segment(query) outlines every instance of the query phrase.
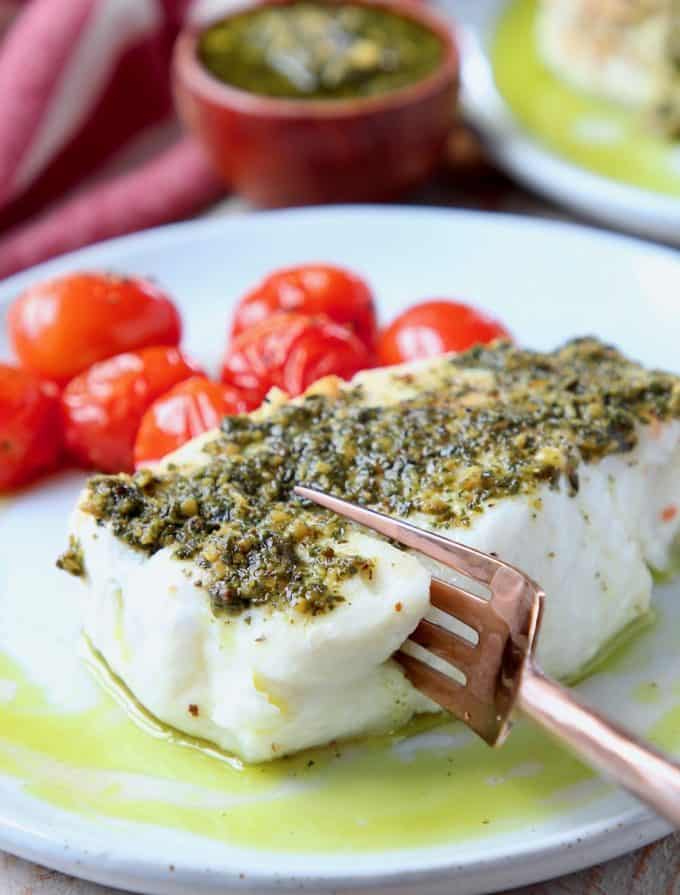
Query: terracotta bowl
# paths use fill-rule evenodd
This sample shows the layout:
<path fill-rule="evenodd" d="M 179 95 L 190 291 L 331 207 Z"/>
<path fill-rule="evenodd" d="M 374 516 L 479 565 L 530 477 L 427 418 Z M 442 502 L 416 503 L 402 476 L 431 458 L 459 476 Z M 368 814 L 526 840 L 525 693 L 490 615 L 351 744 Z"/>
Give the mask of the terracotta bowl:
<path fill-rule="evenodd" d="M 174 89 L 179 113 L 185 124 L 197 135 L 228 185 L 260 206 L 382 200 L 392 198 L 427 178 L 438 161 L 453 118 L 458 86 L 459 58 L 453 34 L 445 20 L 412 0 L 357 0 L 364 5 L 377 5 L 420 22 L 438 35 L 445 46 L 442 61 L 432 74 L 416 83 L 378 97 L 343 100 L 289 100 L 256 95 L 224 84 L 210 73 L 198 59 L 197 46 L 201 28 L 188 28 L 178 37 L 174 59 Z M 287 3 L 292 0 L 257 0 L 230 10 L 230 15 L 255 6 Z"/>

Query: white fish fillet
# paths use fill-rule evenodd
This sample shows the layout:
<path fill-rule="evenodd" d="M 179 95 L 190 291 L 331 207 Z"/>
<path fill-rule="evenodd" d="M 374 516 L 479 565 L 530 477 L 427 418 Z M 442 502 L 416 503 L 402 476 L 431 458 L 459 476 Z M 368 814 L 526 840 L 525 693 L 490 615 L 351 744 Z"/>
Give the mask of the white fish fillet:
<path fill-rule="evenodd" d="M 83 628 L 93 645 L 144 706 L 165 723 L 213 742 L 253 763 L 337 739 L 397 728 L 416 713 L 438 709 L 412 687 L 390 657 L 428 611 L 429 562 L 397 549 L 369 533 L 353 532 L 339 549 L 375 560 L 372 580 L 356 575 L 340 584 L 344 602 L 320 615 L 302 615 L 295 610 L 257 606 L 233 616 L 213 615 L 205 589 L 196 586 L 193 562 L 175 559 L 169 546 L 149 557 L 125 543 L 81 507 L 75 512 L 71 531 L 81 542 L 87 576 Z M 649 567 L 667 568 L 680 525 L 680 419 L 639 426 L 637 446 L 629 452 L 612 454 L 597 462 L 579 463 L 577 494 L 563 475 L 558 485 L 541 484 L 535 492 L 490 501 L 482 513 L 472 515 L 469 527 L 448 526 L 438 529 L 463 542 L 498 555 L 521 568 L 542 584 L 548 596 L 538 653 L 545 671 L 563 678 L 578 672 L 611 637 L 648 609 L 653 586 Z M 404 367 L 362 373 L 352 384 L 362 386 L 364 405 L 391 405 L 437 383 L 446 358 Z M 171 458 L 185 472 L 209 462 L 203 447 L 218 436 L 211 433 L 192 442 Z M 483 393 L 490 388 L 490 373 L 472 369 L 459 374 Z M 409 518 L 432 528 L 433 517 L 420 513 Z"/>
<path fill-rule="evenodd" d="M 631 3 L 615 0 L 542 0 L 537 25 L 537 38 L 542 57 L 560 78 L 580 89 L 637 108 L 650 105 L 658 99 L 666 69 L 665 63 L 672 21 L 671 5 L 661 0 L 637 0 Z"/>

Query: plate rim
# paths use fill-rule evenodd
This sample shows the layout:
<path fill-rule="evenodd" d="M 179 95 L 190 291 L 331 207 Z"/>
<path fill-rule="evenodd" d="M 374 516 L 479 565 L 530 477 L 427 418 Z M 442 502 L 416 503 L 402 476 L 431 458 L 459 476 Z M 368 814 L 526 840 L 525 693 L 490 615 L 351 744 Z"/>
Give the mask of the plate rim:
<path fill-rule="evenodd" d="M 646 252 L 663 255 L 676 263 L 680 261 L 680 256 L 674 246 L 652 241 L 635 232 L 613 231 L 588 221 L 571 221 L 550 217 L 549 213 L 534 215 L 519 212 L 473 209 L 423 204 L 392 203 L 385 205 L 372 203 L 358 204 L 349 203 L 247 211 L 212 215 L 170 223 L 102 240 L 43 261 L 0 280 L 0 309 L 16 295 L 12 290 L 20 289 L 34 277 L 55 274 L 68 268 L 71 263 L 105 251 L 114 251 L 131 245 L 176 239 L 180 241 L 186 231 L 210 232 L 239 225 L 250 226 L 265 219 L 296 217 L 371 216 L 376 214 L 388 217 L 413 216 L 484 220 L 504 223 L 530 230 L 560 230 L 603 242 L 615 242 Z M 680 200 L 677 210 L 680 217 Z"/>
<path fill-rule="evenodd" d="M 442 883 L 448 885 L 455 878 L 457 895 L 480 895 L 501 885 L 505 889 L 533 884 L 571 873 L 620 856 L 655 841 L 672 832 L 665 822 L 652 816 L 644 809 L 634 809 L 615 823 L 605 822 L 594 823 L 567 838 L 555 833 L 551 842 L 539 849 L 525 847 L 490 859 L 464 863 L 444 862 L 425 868 L 396 869 L 375 874 L 369 871 L 347 873 L 337 872 L 305 874 L 249 871 L 245 874 L 216 866 L 199 868 L 183 864 L 175 857 L 175 865 L 162 864 L 150 858 L 122 857 L 114 852 L 102 852 L 54 837 L 32 834 L 15 827 L 13 836 L 7 836 L 7 829 L 0 816 L 0 846 L 16 856 L 98 884 L 111 885 L 147 895 L 182 893 L 216 895 L 231 890 L 255 890 L 261 895 L 282 890 L 303 888 L 308 891 L 365 890 L 399 892 L 417 883 L 419 895 L 440 895 Z"/>
<path fill-rule="evenodd" d="M 65 838 L 37 824 L 31 831 L 0 814 L 0 846 L 16 855 L 92 881 L 152 893 L 196 891 L 185 887 L 197 885 L 204 892 L 224 891 L 225 886 L 247 889 L 307 887 L 322 889 L 370 887 L 402 887 L 418 883 L 424 895 L 455 875 L 459 895 L 478 892 L 495 884 L 508 886 L 506 875 L 512 872 L 512 887 L 559 875 L 614 857 L 658 839 L 668 832 L 668 826 L 644 809 L 633 807 L 627 811 L 573 829 L 568 833 L 559 830 L 546 835 L 540 848 L 530 844 L 496 851 L 493 858 L 468 861 L 423 858 L 430 866 L 395 868 L 378 874 L 369 868 L 349 875 L 331 867 L 327 873 L 304 874 L 268 872 L 241 878 L 217 864 L 201 871 L 178 861 L 172 874 L 155 858 L 126 857 L 113 850 L 108 853 L 93 849 L 88 839 L 98 822 L 86 822 L 82 837 Z M 546 229 L 563 232 L 671 258 L 680 267 L 680 256 L 673 249 L 646 242 L 639 238 L 574 223 L 507 213 L 423 206 L 345 205 L 280 210 L 189 220 L 107 240 L 39 264 L 0 282 L 0 312 L 15 293 L 34 277 L 54 273 L 104 252 L 125 252 L 127 248 L 160 242 L 165 246 L 184 239 L 251 226 L 257 221 L 295 218 L 372 217 L 370 216 L 455 219 L 460 222 L 472 217 L 491 225 L 521 227 L 530 232 Z M 399 855 L 398 850 L 381 854 Z"/>

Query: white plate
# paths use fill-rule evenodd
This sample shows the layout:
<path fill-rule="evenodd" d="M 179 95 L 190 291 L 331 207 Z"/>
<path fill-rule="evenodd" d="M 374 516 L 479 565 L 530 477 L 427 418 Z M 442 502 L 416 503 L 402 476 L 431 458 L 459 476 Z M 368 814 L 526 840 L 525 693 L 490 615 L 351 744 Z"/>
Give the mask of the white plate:
<path fill-rule="evenodd" d="M 49 274 L 84 268 L 105 268 L 153 276 L 177 298 L 187 323 L 187 346 L 208 363 L 217 361 L 233 301 L 262 275 L 281 264 L 324 259 L 353 267 L 368 277 L 376 289 L 383 320 L 417 299 L 437 295 L 460 296 L 496 313 L 527 345 L 549 348 L 575 334 L 595 333 L 646 363 L 677 370 L 680 329 L 680 260 L 668 250 L 582 228 L 507 216 L 420 209 L 391 209 L 366 207 L 282 212 L 188 223 L 119 239 L 58 259 L 10 280 L 0 287 L 0 309 L 23 287 Z M 666 827 L 625 796 L 592 779 L 557 794 L 542 823 L 512 822 L 467 838 L 397 849 L 268 852 L 150 824 L 65 810 L 29 792 L 34 768 L 46 768 L 35 755 L 20 774 L 0 773 L 0 848 L 70 873 L 133 890 L 154 893 L 215 893 L 248 886 L 263 892 L 287 886 L 309 890 L 367 889 L 385 891 L 450 892 L 454 878 L 456 895 L 506 888 L 561 874 L 611 857 L 661 836 Z M 65 518 L 83 477 L 69 473 L 37 485 L 0 508 L 0 655 L 9 654 L 52 707 L 67 713 L 102 698 L 75 657 L 78 617 L 72 581 L 52 567 L 54 558 L 63 545 Z M 643 733 L 678 706 L 680 694 L 666 683 L 680 680 L 680 586 L 656 588 L 663 621 L 630 647 L 630 657 L 615 671 L 599 673 L 582 685 L 583 693 Z M 53 770 L 84 801 L 101 784 L 95 772 L 70 767 L 67 778 L 56 764 Z M 518 795 L 530 793 L 536 768 L 518 765 L 513 784 Z M 650 680 L 661 682 L 659 700 L 640 700 L 630 695 Z M 134 786 L 161 786 L 150 766 Z M 12 684 L 0 679 L 0 708 L 12 695 Z M 19 751 L 0 727 L 0 749 Z M 420 739 L 423 748 L 443 748 L 441 739 Z"/>
<path fill-rule="evenodd" d="M 496 88 L 490 61 L 489 50 L 497 20 L 509 0 L 439 0 L 441 6 L 462 24 L 461 39 L 463 55 L 462 78 L 462 104 L 467 118 L 480 132 L 491 155 L 499 165 L 522 183 L 578 212 L 618 228 L 680 245 L 680 201 L 677 197 L 667 196 L 619 182 L 589 171 L 553 153 L 523 128 Z"/>

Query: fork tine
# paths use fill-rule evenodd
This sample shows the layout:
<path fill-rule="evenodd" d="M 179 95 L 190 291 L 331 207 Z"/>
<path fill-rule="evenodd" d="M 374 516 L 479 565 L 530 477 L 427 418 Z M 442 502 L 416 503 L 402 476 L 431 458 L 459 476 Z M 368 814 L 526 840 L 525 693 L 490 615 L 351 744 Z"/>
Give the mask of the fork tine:
<path fill-rule="evenodd" d="M 479 551 L 401 520 L 386 515 L 377 511 L 362 507 L 316 489 L 297 485 L 294 490 L 297 495 L 307 499 L 378 532 L 420 552 L 484 584 L 490 584 L 498 568 L 499 563 Z"/>
<path fill-rule="evenodd" d="M 430 590 L 430 601 L 433 606 L 463 622 L 479 634 L 479 647 L 486 646 L 490 638 L 506 640 L 510 633 L 508 623 L 502 615 L 498 613 L 495 601 L 478 597 L 453 584 L 432 576 Z"/>
<path fill-rule="evenodd" d="M 431 699 L 465 722 L 488 743 L 492 745 L 497 741 L 499 724 L 499 719 L 493 703 L 477 699 L 468 688 L 424 662 L 399 650 L 393 657 L 402 667 L 407 677 L 415 687 Z"/>
<path fill-rule="evenodd" d="M 409 640 L 420 645 L 445 661 L 460 669 L 468 675 L 479 661 L 475 655 L 476 647 L 457 634 L 431 622 L 427 619 L 423 619 L 409 637 Z"/>
<path fill-rule="evenodd" d="M 482 613 L 490 602 L 436 576 L 432 576 L 430 587 L 430 601 L 432 605 L 444 612 L 458 617 L 475 630 L 479 632 L 480 624 L 478 619 L 469 619 L 471 607 Z"/>

